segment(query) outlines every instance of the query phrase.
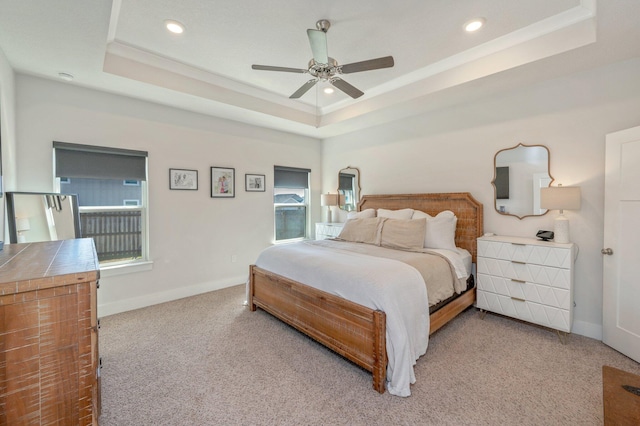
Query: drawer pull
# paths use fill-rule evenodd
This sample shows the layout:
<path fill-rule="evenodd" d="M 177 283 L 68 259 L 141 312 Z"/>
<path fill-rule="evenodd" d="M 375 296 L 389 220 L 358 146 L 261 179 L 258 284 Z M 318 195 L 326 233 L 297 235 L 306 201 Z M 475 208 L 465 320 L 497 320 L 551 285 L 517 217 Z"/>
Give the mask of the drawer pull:
<path fill-rule="evenodd" d="M 510 262 L 517 264 L 527 265 L 526 264 L 526 262 L 518 261 L 513 261 L 513 260 Z"/>
<path fill-rule="evenodd" d="M 524 284 L 525 282 L 526 284 L 526 281 L 517 279 L 513 279 L 512 277 L 511 281 Z"/>
<path fill-rule="evenodd" d="M 526 244 L 522 243 L 512 243 L 514 242 L 510 243 L 513 245 L 522 246 L 526 246 Z"/>
<path fill-rule="evenodd" d="M 522 302 L 525 302 L 526 300 L 521 298 L 513 297 L 512 295 L 511 299 L 514 300 Z"/>

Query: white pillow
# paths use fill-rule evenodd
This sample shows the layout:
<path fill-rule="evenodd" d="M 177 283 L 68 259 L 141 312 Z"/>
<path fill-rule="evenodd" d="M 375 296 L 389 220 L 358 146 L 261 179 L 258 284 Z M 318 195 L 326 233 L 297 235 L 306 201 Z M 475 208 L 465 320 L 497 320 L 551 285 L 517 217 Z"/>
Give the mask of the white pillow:
<path fill-rule="evenodd" d="M 364 210 L 359 212 L 353 211 L 348 213 L 347 216 L 347 220 L 349 219 L 362 218 L 371 218 L 376 217 L 376 213 L 374 209 L 366 209 Z"/>
<path fill-rule="evenodd" d="M 378 209 L 377 212 L 377 216 L 380 217 L 405 220 L 411 219 L 414 212 L 414 210 L 410 208 L 398 210 Z"/>
<path fill-rule="evenodd" d="M 457 218 L 452 211 L 446 210 L 433 217 L 421 211 L 415 211 L 411 219 L 421 219 L 426 218 L 427 222 L 424 245 L 425 248 L 440 249 L 456 250 L 455 241 L 455 235 Z"/>

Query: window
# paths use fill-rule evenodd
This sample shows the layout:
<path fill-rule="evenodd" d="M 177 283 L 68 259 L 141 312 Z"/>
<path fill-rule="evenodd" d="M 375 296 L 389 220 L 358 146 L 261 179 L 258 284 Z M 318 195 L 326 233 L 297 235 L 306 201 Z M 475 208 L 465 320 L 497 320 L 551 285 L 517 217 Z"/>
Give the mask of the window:
<path fill-rule="evenodd" d="M 147 228 L 147 152 L 58 142 L 54 142 L 55 174 L 60 181 L 67 181 L 64 192 L 77 194 L 80 215 L 81 237 L 93 238 L 101 267 L 147 260 L 148 247 Z"/>
<path fill-rule="evenodd" d="M 297 168 L 278 166 L 274 166 L 274 198 L 275 220 L 275 241 L 280 242 L 290 240 L 302 239 L 307 237 L 308 221 L 309 178 L 310 170 Z"/>

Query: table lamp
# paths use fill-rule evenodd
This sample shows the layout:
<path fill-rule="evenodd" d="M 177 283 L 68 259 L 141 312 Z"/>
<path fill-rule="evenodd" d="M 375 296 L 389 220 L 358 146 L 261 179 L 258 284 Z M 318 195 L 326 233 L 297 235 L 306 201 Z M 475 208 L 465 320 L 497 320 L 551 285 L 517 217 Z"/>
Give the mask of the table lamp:
<path fill-rule="evenodd" d="M 321 206 L 327 206 L 328 210 L 327 220 L 330 224 L 332 221 L 332 217 L 331 206 L 335 206 L 338 205 L 338 194 L 334 194 L 328 193 L 326 194 L 322 194 L 321 197 Z"/>
<path fill-rule="evenodd" d="M 16 218 L 16 222 L 17 238 L 18 243 L 22 243 L 26 242 L 26 236 L 24 235 L 24 231 L 26 231 L 30 230 L 30 223 L 28 218 L 24 217 L 25 218 Z"/>
<path fill-rule="evenodd" d="M 569 220 L 563 215 L 563 210 L 578 210 L 581 206 L 581 194 L 580 187 L 565 187 L 560 185 L 556 187 L 541 188 L 541 199 L 540 204 L 541 208 L 551 210 L 559 210 L 560 214 L 556 218 L 554 222 L 554 241 L 558 243 L 569 243 Z"/>

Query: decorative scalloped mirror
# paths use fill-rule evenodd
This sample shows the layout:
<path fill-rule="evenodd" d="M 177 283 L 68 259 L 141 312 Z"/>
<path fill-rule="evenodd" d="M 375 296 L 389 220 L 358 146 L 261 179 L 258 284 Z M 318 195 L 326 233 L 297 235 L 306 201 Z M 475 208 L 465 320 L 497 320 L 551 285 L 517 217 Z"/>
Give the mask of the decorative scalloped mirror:
<path fill-rule="evenodd" d="M 504 215 L 514 216 L 520 219 L 530 216 L 540 216 L 546 214 L 547 210 L 540 208 L 540 189 L 549 186 L 553 180 L 549 172 L 550 166 L 550 154 L 548 148 L 542 145 L 525 145 L 520 143 L 514 147 L 501 150 L 497 152 L 494 158 L 494 178 L 492 182 L 494 189 L 494 206 L 497 212 Z"/>
<path fill-rule="evenodd" d="M 358 168 L 348 166 L 348 167 L 339 171 L 338 181 L 339 183 L 338 191 L 339 197 L 339 208 L 346 211 L 355 211 L 361 195 L 360 180 L 360 173 Z"/>

